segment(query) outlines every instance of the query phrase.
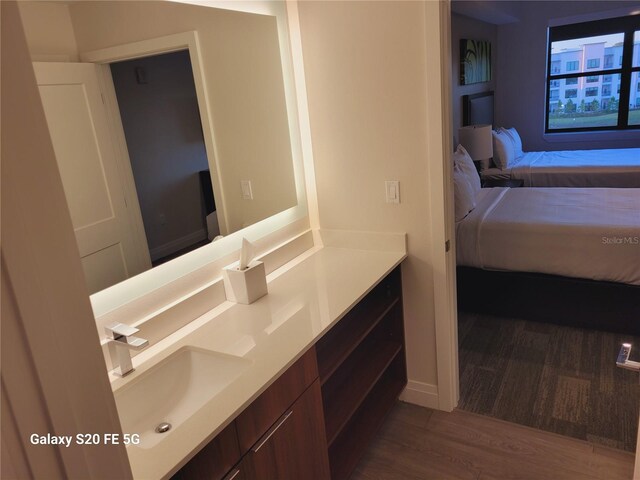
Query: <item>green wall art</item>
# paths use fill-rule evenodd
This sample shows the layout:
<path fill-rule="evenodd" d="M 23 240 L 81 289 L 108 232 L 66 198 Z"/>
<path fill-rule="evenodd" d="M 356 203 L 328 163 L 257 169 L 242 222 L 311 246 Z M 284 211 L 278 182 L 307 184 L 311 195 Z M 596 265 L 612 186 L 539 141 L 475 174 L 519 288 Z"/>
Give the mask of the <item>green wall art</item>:
<path fill-rule="evenodd" d="M 487 41 L 481 41 L 465 39 L 460 39 L 460 85 L 466 85 L 491 81 L 491 43 Z"/>

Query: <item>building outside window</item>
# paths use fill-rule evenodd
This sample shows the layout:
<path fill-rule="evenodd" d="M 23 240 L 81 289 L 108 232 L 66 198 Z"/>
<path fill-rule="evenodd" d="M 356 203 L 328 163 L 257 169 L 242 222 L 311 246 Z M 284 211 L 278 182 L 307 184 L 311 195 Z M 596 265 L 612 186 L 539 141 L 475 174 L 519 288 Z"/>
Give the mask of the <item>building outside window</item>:
<path fill-rule="evenodd" d="M 587 62 L 587 67 L 588 69 L 599 68 L 600 66 L 600 59 L 588 59 Z"/>
<path fill-rule="evenodd" d="M 640 15 L 622 17 L 554 27 L 549 28 L 547 92 L 545 132 L 640 129 Z M 563 79 L 565 85 L 573 88 L 560 89 Z M 597 85 L 602 78 L 602 89 Z"/>
<path fill-rule="evenodd" d="M 604 68 L 613 68 L 614 62 L 614 54 L 608 54 L 604 55 Z"/>
<path fill-rule="evenodd" d="M 571 61 L 566 63 L 566 71 L 570 72 L 573 71 L 577 71 L 579 68 L 579 61 L 575 60 L 577 61 Z"/>

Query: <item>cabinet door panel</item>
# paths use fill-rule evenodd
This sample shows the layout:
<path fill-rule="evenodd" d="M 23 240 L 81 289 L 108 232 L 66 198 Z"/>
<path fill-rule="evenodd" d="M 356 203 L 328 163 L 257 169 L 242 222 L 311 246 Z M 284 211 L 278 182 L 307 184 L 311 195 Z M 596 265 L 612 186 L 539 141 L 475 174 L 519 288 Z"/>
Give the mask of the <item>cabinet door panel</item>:
<path fill-rule="evenodd" d="M 241 454 L 239 449 L 235 423 L 233 422 L 208 444 L 175 475 L 171 480 L 220 480 L 239 461 Z M 241 477 L 236 476 L 235 480 L 240 480 Z"/>
<path fill-rule="evenodd" d="M 298 480 L 302 479 L 317 480 L 330 479 L 328 459 L 319 381 L 317 379 L 296 402 L 253 447 L 245 457 L 243 462 L 247 480 Z"/>
<path fill-rule="evenodd" d="M 309 386 L 318 376 L 315 348 L 313 347 L 285 372 L 242 413 L 236 420 L 240 448 L 243 454 L 248 451 L 283 414 Z"/>

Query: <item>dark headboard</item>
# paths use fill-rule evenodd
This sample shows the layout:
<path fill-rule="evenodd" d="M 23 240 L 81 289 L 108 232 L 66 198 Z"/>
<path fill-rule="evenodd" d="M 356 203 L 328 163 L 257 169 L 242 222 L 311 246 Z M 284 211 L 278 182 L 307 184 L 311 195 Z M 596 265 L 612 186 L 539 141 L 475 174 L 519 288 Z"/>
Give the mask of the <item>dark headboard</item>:
<path fill-rule="evenodd" d="M 492 91 L 469 95 L 464 95 L 462 98 L 463 102 L 463 126 L 472 125 L 487 124 L 494 125 L 494 92 Z"/>

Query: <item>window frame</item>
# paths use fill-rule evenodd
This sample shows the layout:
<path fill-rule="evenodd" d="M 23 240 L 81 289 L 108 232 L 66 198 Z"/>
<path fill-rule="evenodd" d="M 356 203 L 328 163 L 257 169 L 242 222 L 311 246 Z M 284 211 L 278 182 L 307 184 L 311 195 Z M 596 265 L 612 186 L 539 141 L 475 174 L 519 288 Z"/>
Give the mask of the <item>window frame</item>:
<path fill-rule="evenodd" d="M 552 27 L 548 27 L 548 33 L 545 111 L 545 134 L 604 131 L 639 130 L 640 125 L 628 125 L 629 115 L 629 103 L 631 95 L 631 81 L 633 72 L 640 72 L 640 66 L 632 68 L 634 35 L 636 31 L 640 31 L 640 14 L 616 18 Z M 621 78 L 618 84 L 619 90 L 618 104 L 619 106 L 617 124 L 612 126 L 585 127 L 571 128 L 549 128 L 549 124 L 551 109 L 550 86 L 552 81 L 573 78 L 585 78 L 589 76 L 614 75 L 619 73 Z M 617 68 L 605 68 L 591 69 L 583 68 L 584 72 L 560 73 L 551 73 L 552 54 L 551 49 L 553 42 L 612 34 L 615 33 L 624 33 L 622 60 L 622 65 Z"/>

